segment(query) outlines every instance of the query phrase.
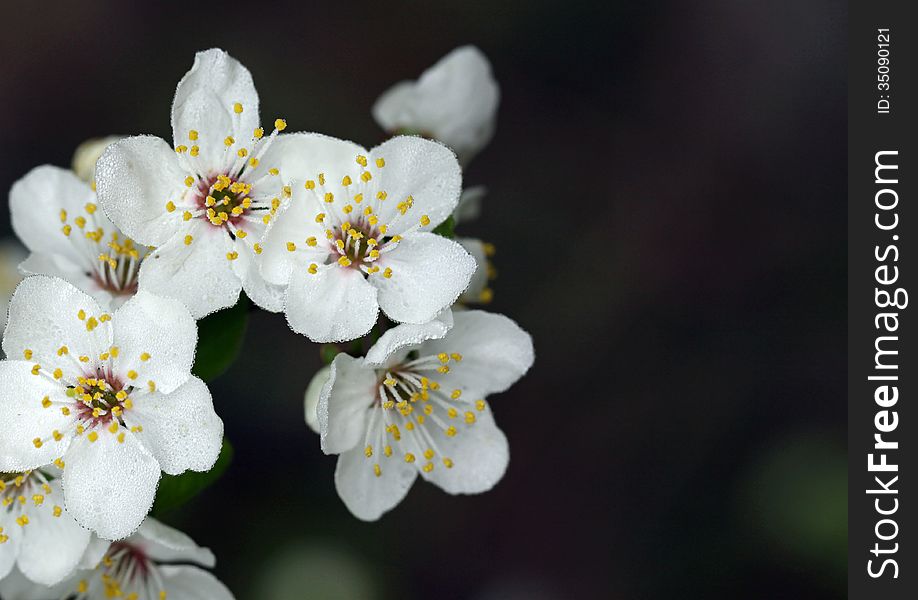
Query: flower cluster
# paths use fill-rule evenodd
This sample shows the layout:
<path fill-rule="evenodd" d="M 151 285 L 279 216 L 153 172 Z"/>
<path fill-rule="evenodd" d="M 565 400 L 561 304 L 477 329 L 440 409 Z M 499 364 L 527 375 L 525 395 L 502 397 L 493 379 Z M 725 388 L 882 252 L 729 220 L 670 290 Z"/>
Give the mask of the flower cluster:
<path fill-rule="evenodd" d="M 289 133 L 284 118 L 263 127 L 259 118 L 259 98 L 248 69 L 219 49 L 200 52 L 177 88 L 172 108 L 172 144 L 154 136 L 112 137 L 83 145 L 71 170 L 39 165 L 9 191 L 13 228 L 30 253 L 18 268 L 25 277 L 11 297 L 0 371 L 0 587 L 3 598 L 49 597 L 158 599 L 231 598 L 230 592 L 201 567 L 213 567 L 213 554 L 149 516 L 162 474 L 174 476 L 213 469 L 223 446 L 223 426 L 206 383 L 192 373 L 199 341 L 196 320 L 237 304 L 242 291 L 260 309 L 284 313 L 291 330 L 321 344 L 331 363 L 315 375 L 306 392 L 306 422 L 319 433 L 323 452 L 339 455 L 334 483 L 343 502 L 357 518 L 373 521 L 400 502 L 418 475 L 454 495 L 486 492 L 504 475 L 509 458 L 508 441 L 496 424 L 487 397 L 505 390 L 526 373 L 534 359 L 530 336 L 507 317 L 469 308 L 491 300 L 492 246 L 475 239 L 454 237 L 454 227 L 479 215 L 483 188 L 463 188 L 462 168 L 493 136 L 499 93 L 486 58 L 474 47 L 455 50 L 413 82 L 398 83 L 377 101 L 372 115 L 392 137 L 373 149 L 317 133 Z M 363 356 L 338 353 L 338 345 L 370 335 L 376 341 Z"/>

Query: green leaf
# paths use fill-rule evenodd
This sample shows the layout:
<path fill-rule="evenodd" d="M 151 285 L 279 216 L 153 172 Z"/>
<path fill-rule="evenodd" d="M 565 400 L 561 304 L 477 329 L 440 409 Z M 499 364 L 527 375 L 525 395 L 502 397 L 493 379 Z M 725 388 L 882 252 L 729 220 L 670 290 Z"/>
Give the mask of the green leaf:
<path fill-rule="evenodd" d="M 194 366 L 192 372 L 205 381 L 210 381 L 224 373 L 236 359 L 241 350 L 247 325 L 249 309 L 249 300 L 243 295 L 235 306 L 217 312 L 198 321 L 198 332 L 199 336 Z"/>
<path fill-rule="evenodd" d="M 434 229 L 433 228 L 432 233 L 451 239 L 455 237 L 455 219 L 451 214 L 449 217 Z"/>
<path fill-rule="evenodd" d="M 164 473 L 161 478 L 151 514 L 158 517 L 185 504 L 219 479 L 231 463 L 233 455 L 233 448 L 228 439 L 224 438 L 222 447 L 218 458 L 214 466 L 210 471 L 203 472 L 188 471 L 180 475 L 169 475 Z"/>

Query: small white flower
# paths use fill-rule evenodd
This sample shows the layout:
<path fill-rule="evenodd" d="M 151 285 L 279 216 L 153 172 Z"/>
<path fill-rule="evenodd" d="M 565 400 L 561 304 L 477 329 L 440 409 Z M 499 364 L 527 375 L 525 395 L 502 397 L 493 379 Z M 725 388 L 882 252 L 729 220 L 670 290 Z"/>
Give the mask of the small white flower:
<path fill-rule="evenodd" d="M 266 285 L 253 262 L 262 234 L 279 207 L 290 196 L 290 188 L 284 184 L 271 143 L 287 125 L 279 118 L 270 136 L 259 125 L 259 100 L 249 71 L 221 50 L 214 49 L 198 53 L 191 69 L 178 84 L 172 108 L 173 149 L 160 137 L 136 136 L 115 143 L 104 152 L 97 165 L 96 180 L 101 205 L 112 221 L 137 241 L 157 248 L 139 270 L 140 287 L 156 294 L 181 299 L 196 319 L 236 303 L 241 289 L 262 308 L 276 312 L 282 308 L 282 289 Z"/>
<path fill-rule="evenodd" d="M 48 586 L 58 583 L 75 569 L 86 552 L 90 542 L 90 532 L 81 527 L 65 510 L 58 470 L 50 466 L 40 469 L 14 473 L 0 473 L 0 563 L 0 579 L 6 577 L 15 566 L 28 578 L 37 583 Z"/>
<path fill-rule="evenodd" d="M 417 81 L 402 81 L 386 91 L 377 101 L 373 108 L 373 115 L 378 124 L 392 134 L 417 134 L 443 142 L 456 152 L 462 164 L 467 164 L 490 140 L 493 135 L 500 95 L 498 85 L 493 77 L 488 60 L 480 50 L 472 46 L 464 46 L 454 50 L 424 72 Z"/>
<path fill-rule="evenodd" d="M 104 151 L 108 146 L 126 137 L 113 135 L 100 138 L 92 138 L 85 141 L 78 146 L 74 153 L 72 160 L 72 169 L 79 178 L 88 183 L 93 181 L 96 164 Z"/>
<path fill-rule="evenodd" d="M 452 494 L 471 494 L 489 490 L 503 475 L 510 457 L 506 439 L 495 423 L 485 398 L 490 394 L 505 391 L 528 370 L 534 359 L 531 337 L 505 316 L 478 311 L 464 311 L 421 325 L 401 325 L 384 333 L 363 360 L 340 354 L 333 361 L 329 379 L 321 393 L 317 409 L 323 452 L 339 455 L 335 477 L 337 492 L 351 512 L 360 519 L 375 520 L 401 501 L 418 474 Z"/>
<path fill-rule="evenodd" d="M 151 507 L 161 471 L 176 475 L 187 470 L 206 471 L 215 464 L 222 442 L 223 424 L 214 411 L 207 385 L 190 374 L 197 337 L 195 322 L 181 303 L 141 291 L 110 315 L 86 294 L 60 279 L 35 275 L 24 280 L 13 295 L 2 346 L 8 358 L 0 366 L 0 472 L 24 471 L 52 463 L 61 468 L 65 508 L 80 524 L 107 539 L 120 539 L 135 531 Z"/>
<path fill-rule="evenodd" d="M 104 307 L 114 310 L 136 292 L 138 270 L 149 249 L 135 243 L 114 226 L 98 206 L 95 191 L 71 171 L 48 165 L 35 168 L 13 185 L 9 196 L 13 229 L 32 254 L 19 266 L 24 274 L 44 274 L 62 278 L 89 294 Z"/>
<path fill-rule="evenodd" d="M 204 568 L 213 568 L 216 559 L 209 549 L 200 547 L 185 534 L 148 517 L 134 534 L 125 540 L 113 542 L 96 568 L 75 573 L 69 581 L 66 596 L 78 600 L 103 600 L 111 598 L 122 598 L 128 600 L 233 600 L 233 595 L 225 586 Z"/>
<path fill-rule="evenodd" d="M 458 243 L 430 232 L 454 211 L 461 187 L 461 171 L 452 152 L 442 144 L 410 136 L 397 136 L 368 152 L 355 144 L 315 134 L 294 134 L 276 142 L 284 150 L 284 172 L 295 174 L 293 198 L 265 235 L 260 271 L 268 282 L 286 287 L 285 312 L 291 328 L 317 342 L 346 341 L 368 333 L 376 321 L 379 309 L 397 323 L 423 323 L 432 319 L 464 291 L 475 268 L 475 261 Z"/>

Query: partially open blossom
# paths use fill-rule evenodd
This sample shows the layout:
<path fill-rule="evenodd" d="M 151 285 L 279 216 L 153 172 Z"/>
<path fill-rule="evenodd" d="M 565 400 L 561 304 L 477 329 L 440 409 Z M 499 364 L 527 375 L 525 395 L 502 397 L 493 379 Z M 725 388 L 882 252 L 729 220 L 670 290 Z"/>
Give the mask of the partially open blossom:
<path fill-rule="evenodd" d="M 126 539 L 112 543 L 95 569 L 79 571 L 70 578 L 66 596 L 78 600 L 104 600 L 114 598 L 129 600 L 232 600 L 233 596 L 227 588 L 204 568 L 213 568 L 216 559 L 210 550 L 200 547 L 185 534 L 148 517 L 134 534 Z"/>
<path fill-rule="evenodd" d="M 317 342 L 348 341 L 370 332 L 380 309 L 393 321 L 418 324 L 431 320 L 467 287 L 476 263 L 458 243 L 430 232 L 454 211 L 461 188 L 461 171 L 453 153 L 443 145 L 416 137 L 398 136 L 367 152 L 355 144 L 315 134 L 292 134 L 277 142 L 283 150 L 284 171 L 294 175 L 293 196 L 266 234 L 259 262 L 266 281 L 286 287 L 285 312 L 291 328 Z"/>
<path fill-rule="evenodd" d="M 423 73 L 417 81 L 402 81 L 386 91 L 377 101 L 373 108 L 373 116 L 380 126 L 392 134 L 414 134 L 441 141 L 457 153 L 461 163 L 466 164 L 489 142 L 494 132 L 500 93 L 487 59 L 480 50 L 472 46 L 463 46 L 452 51 Z"/>
<path fill-rule="evenodd" d="M 195 322 L 180 302 L 140 291 L 112 314 L 104 310 L 92 298 L 61 279 L 35 275 L 22 281 L 13 296 L 2 346 L 8 358 L 0 366 L 0 471 L 25 471 L 52 463 L 61 469 L 65 508 L 80 524 L 107 539 L 120 539 L 134 532 L 150 509 L 161 473 L 178 474 L 187 470 L 206 471 L 215 464 L 222 442 L 223 424 L 214 412 L 207 385 L 190 374 L 197 337 Z"/>
<path fill-rule="evenodd" d="M 265 284 L 253 261 L 265 228 L 291 193 L 278 167 L 272 143 L 287 124 L 278 118 L 269 136 L 259 124 L 259 99 L 248 69 L 219 49 L 197 53 L 193 67 L 178 84 L 172 108 L 173 147 L 160 138 L 149 136 L 131 137 L 111 145 L 97 163 L 96 183 L 102 207 L 116 225 L 140 242 L 157 248 L 139 270 L 140 288 L 183 301 L 196 319 L 236 303 L 241 289 L 262 308 L 273 311 L 282 310 L 282 290 Z"/>
<path fill-rule="evenodd" d="M 137 244 L 115 227 L 98 206 L 96 195 L 91 186 L 66 169 L 46 165 L 35 168 L 13 185 L 10 194 L 10 206 L 14 231 L 31 253 L 20 266 L 22 273 L 52 275 L 66 280 L 90 295 L 106 308 L 115 309 L 137 291 L 137 274 L 148 248 Z"/>
<path fill-rule="evenodd" d="M 509 459 L 508 441 L 496 425 L 485 397 L 506 390 L 530 368 L 534 357 L 530 336 L 505 316 L 478 311 L 448 313 L 424 325 L 401 325 L 385 332 L 362 360 L 341 353 L 333 361 L 329 378 L 321 394 L 317 410 L 323 451 L 339 455 L 335 477 L 337 492 L 355 517 L 374 521 L 402 500 L 418 474 L 450 493 L 478 493 L 488 490 L 503 476 Z"/>
<path fill-rule="evenodd" d="M 318 416 L 316 412 L 320 395 L 323 388 L 328 379 L 330 371 L 330 366 L 324 366 L 313 377 L 310 381 L 304 394 L 304 412 L 305 420 L 310 429 L 319 434 Z"/>
<path fill-rule="evenodd" d="M 58 583 L 77 567 L 89 547 L 91 534 L 77 523 L 63 507 L 64 503 L 59 476 L 60 470 L 50 465 L 45 468 L 13 473 L 0 473 L 0 563 L 0 579 L 6 577 L 16 566 L 28 578 L 37 583 L 48 586 Z"/>

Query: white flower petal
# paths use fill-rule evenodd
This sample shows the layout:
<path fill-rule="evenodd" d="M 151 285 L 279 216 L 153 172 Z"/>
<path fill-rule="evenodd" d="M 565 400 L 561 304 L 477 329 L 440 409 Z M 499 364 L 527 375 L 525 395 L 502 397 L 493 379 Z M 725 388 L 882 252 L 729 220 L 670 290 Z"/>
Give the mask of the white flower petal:
<path fill-rule="evenodd" d="M 446 308 L 435 319 L 423 324 L 402 324 L 388 330 L 377 340 L 367 353 L 365 359 L 366 364 L 373 367 L 384 366 L 391 362 L 390 358 L 399 351 L 432 339 L 438 339 L 444 337 L 453 325 L 453 318 L 452 311 Z"/>
<path fill-rule="evenodd" d="M 28 510 L 30 523 L 22 529 L 22 539 L 18 564 L 19 568 L 28 578 L 37 583 L 48 586 L 58 584 L 77 567 L 90 541 L 90 532 L 83 528 L 65 511 L 58 517 L 54 517 L 52 502 L 63 502 L 59 480 L 51 480 L 52 495 L 46 496 L 44 505 Z"/>
<path fill-rule="evenodd" d="M 139 287 L 158 295 L 175 298 L 183 302 L 194 318 L 199 319 L 210 313 L 236 304 L 242 285 L 226 255 L 230 247 L 230 242 L 224 230 L 201 222 L 191 230 L 195 242 L 186 246 L 182 239 L 175 238 L 149 255 L 140 266 Z"/>
<path fill-rule="evenodd" d="M 398 322 L 423 323 L 432 319 L 447 306 L 451 305 L 466 288 L 476 267 L 475 260 L 456 242 L 435 234 L 427 233 L 407 234 L 394 250 L 385 254 L 378 262 L 381 269 L 392 268 L 392 278 L 382 277 L 378 274 L 371 277 L 369 281 L 379 289 L 379 304 L 386 315 Z"/>
<path fill-rule="evenodd" d="M 124 443 L 119 443 L 116 436 L 101 428 L 96 442 L 90 442 L 85 435 L 76 439 L 66 454 L 62 482 L 67 511 L 82 525 L 106 539 L 117 540 L 127 537 L 137 529 L 152 506 L 161 472 L 159 464 L 132 433 L 125 434 Z"/>
<path fill-rule="evenodd" d="M 18 557 L 21 540 L 21 536 L 16 535 L 11 537 L 8 541 L 0 546 L 0 581 L 12 573 Z M 5 594 L 3 597 L 6 598 Z"/>
<path fill-rule="evenodd" d="M 166 525 L 151 517 L 147 517 L 133 538 L 145 540 L 144 546 L 149 557 L 158 562 L 191 562 L 204 567 L 212 568 L 215 564 L 215 557 L 209 549 L 200 547 L 188 536 L 182 532 Z"/>
<path fill-rule="evenodd" d="M 275 313 L 283 311 L 284 305 L 284 299 L 286 291 L 285 286 L 270 283 L 261 275 L 252 250 L 244 243 L 237 241 L 236 246 L 238 254 L 238 258 L 232 262 L 232 267 L 237 276 L 241 281 L 243 289 L 248 297 L 258 306 L 264 310 Z"/>
<path fill-rule="evenodd" d="M 368 411 L 376 395 L 377 380 L 373 370 L 365 367 L 362 360 L 354 358 L 342 353 L 336 356 L 330 367 L 329 376 L 321 392 L 316 410 L 321 438 L 321 447 L 326 454 L 337 454 L 351 449 L 361 443 L 366 432 Z"/>
<path fill-rule="evenodd" d="M 96 164 L 99 158 L 108 146 L 126 137 L 127 136 L 112 135 L 100 138 L 92 138 L 84 141 L 77 147 L 72 158 L 72 170 L 80 179 L 86 182 L 91 182 L 94 178 Z"/>
<path fill-rule="evenodd" d="M 164 589 L 167 598 L 178 600 L 234 600 L 233 596 L 226 586 L 208 572 L 193 566 L 165 565 L 159 568 L 164 581 Z"/>
<path fill-rule="evenodd" d="M 31 356 L 28 360 L 50 372 L 59 367 L 65 374 L 79 371 L 72 356 L 57 354 L 63 344 L 73 353 L 90 353 L 95 349 L 106 349 L 113 343 L 110 322 L 98 322 L 103 311 L 91 297 L 61 279 L 43 276 L 34 276 L 25 279 L 16 289 L 10 302 L 9 318 L 2 344 L 6 356 L 17 359 L 25 358 L 26 350 L 31 350 Z M 88 326 L 91 316 L 98 324 L 93 328 Z M 85 313 L 82 321 L 78 316 L 81 310 Z"/>
<path fill-rule="evenodd" d="M 262 242 L 263 252 L 256 259 L 260 267 L 261 275 L 271 284 L 287 285 L 295 268 L 303 269 L 311 262 L 323 264 L 328 253 L 327 250 L 311 249 L 303 244 L 308 237 L 324 238 L 325 229 L 315 222 L 316 213 L 314 200 L 308 197 L 304 189 L 299 185 L 293 188 L 293 195 L 290 201 L 281 207 L 281 211 L 268 228 Z M 294 242 L 300 250 L 291 253 L 287 248 L 287 242 Z"/>
<path fill-rule="evenodd" d="M 157 390 L 167 394 L 189 379 L 198 337 L 196 323 L 184 305 L 178 300 L 156 296 L 142 289 L 116 312 L 112 319 L 114 338 L 119 350 L 115 365 L 118 375 L 123 376 L 131 369 L 138 374 L 137 385 L 146 385 L 148 381 L 154 381 Z"/>
<path fill-rule="evenodd" d="M 228 136 L 234 137 L 238 146 L 250 148 L 254 130 L 259 126 L 259 99 L 250 72 L 239 62 L 220 49 L 211 49 L 196 53 L 193 65 L 178 84 L 172 107 L 173 140 L 176 145 L 198 145 L 200 149 L 199 161 L 213 169 L 225 162 L 227 154 L 234 159 L 236 147 L 229 153 L 223 141 Z M 188 136 L 191 130 L 198 131 L 198 139 L 192 142 Z M 242 113 L 236 113 L 233 106 L 237 103 L 242 105 Z"/>
<path fill-rule="evenodd" d="M 53 587 L 42 586 L 29 580 L 18 569 L 14 569 L 0 581 L 0 596 L 5 600 L 46 600 L 67 597 L 68 592 L 72 591 L 73 585 L 69 579 Z M 3 573 L 2 565 L 0 565 L 0 573 Z"/>
<path fill-rule="evenodd" d="M 279 135 L 273 142 L 260 161 L 261 165 L 270 165 L 280 170 L 280 176 L 284 181 L 295 180 L 301 188 L 306 179 L 316 179 L 319 173 L 324 173 L 331 179 L 338 181 L 345 174 L 354 174 L 357 166 L 355 160 L 358 155 L 367 155 L 367 150 L 355 143 L 316 133 L 293 133 Z"/>
<path fill-rule="evenodd" d="M 304 404 L 305 420 L 310 429 L 316 433 L 320 433 L 317 412 L 317 407 L 322 390 L 328 380 L 330 372 L 330 366 L 324 366 L 312 378 L 304 394 Z"/>
<path fill-rule="evenodd" d="M 383 514 L 397 505 L 405 496 L 416 478 L 418 468 L 395 458 L 385 459 L 381 466 L 380 476 L 376 476 L 371 461 L 366 458 L 362 446 L 341 454 L 338 459 L 335 474 L 335 483 L 338 494 L 351 513 L 361 520 L 372 521 L 379 519 Z"/>
<path fill-rule="evenodd" d="M 405 128 L 439 140 L 456 150 L 464 164 L 489 142 L 493 135 L 500 93 L 487 59 L 481 51 L 471 45 L 453 50 L 421 75 L 417 82 L 401 82 L 382 95 L 373 107 L 373 116 L 382 127 L 391 133 Z"/>
<path fill-rule="evenodd" d="M 187 470 L 206 471 L 213 467 L 220 452 L 223 436 L 223 421 L 215 414 L 211 395 L 206 385 L 198 378 L 193 376 L 182 385 L 170 393 L 164 394 L 157 392 L 142 395 L 135 400 L 133 409 L 126 416 L 132 425 L 137 422 L 144 429 L 136 435 L 142 443 L 154 456 L 164 472 L 174 475 L 182 473 Z"/>
<path fill-rule="evenodd" d="M 440 431 L 435 434 L 437 447 L 444 457 L 448 457 L 454 466 L 447 468 L 442 464 L 436 464 L 431 472 L 421 472 L 422 477 L 452 494 L 475 494 L 489 490 L 504 476 L 509 460 L 509 446 L 505 436 L 495 423 L 489 406 L 483 411 L 475 411 L 477 421 L 470 425 L 458 423 L 459 432 L 453 437 L 448 437 Z"/>
<path fill-rule="evenodd" d="M 488 266 L 487 255 L 485 251 L 483 242 L 481 240 L 469 238 L 460 238 L 456 240 L 475 260 L 477 267 L 471 279 L 468 287 L 463 293 L 460 300 L 464 302 L 477 303 L 482 301 L 482 294 L 488 286 Z"/>
<path fill-rule="evenodd" d="M 90 541 L 79 563 L 78 568 L 82 570 L 89 569 L 95 569 L 104 557 L 111 545 L 111 541 L 100 538 L 96 534 L 91 534 Z"/>
<path fill-rule="evenodd" d="M 389 199 L 382 206 L 378 213 L 381 222 L 388 224 L 389 235 L 399 234 L 418 225 L 422 217 L 426 215 L 429 219 L 429 224 L 420 228 L 424 231 L 432 230 L 449 216 L 457 205 L 461 190 L 462 176 L 460 167 L 453 152 L 439 143 L 412 136 L 396 136 L 370 151 L 371 165 L 379 158 L 385 159 L 385 167 L 377 171 L 378 187 L 386 192 Z M 403 215 L 398 212 L 397 205 L 409 196 L 413 197 L 413 205 Z"/>
<path fill-rule="evenodd" d="M 502 315 L 475 310 L 454 313 L 454 326 L 443 339 L 429 341 L 424 348 L 425 354 L 460 353 L 463 359 L 448 373 L 436 377 L 443 389 L 462 389 L 464 397 L 481 396 L 504 391 L 524 375 L 533 364 L 534 354 L 531 337 L 512 320 Z"/>
<path fill-rule="evenodd" d="M 377 290 L 367 282 L 362 273 L 354 269 L 341 267 L 335 263 L 327 267 L 320 268 L 316 274 L 311 274 L 302 267 L 293 272 L 287 292 L 285 311 L 289 325 L 293 330 L 306 336 L 314 342 L 337 342 L 355 339 L 368 333 L 375 323 L 378 315 Z"/>
<path fill-rule="evenodd" d="M 164 243 L 175 233 L 175 218 L 165 208 L 168 201 L 177 201 L 184 195 L 186 188 L 183 182 L 187 175 L 179 164 L 176 152 L 162 139 L 151 136 L 135 136 L 117 142 L 108 147 L 98 161 L 96 171 L 97 192 L 100 204 L 108 217 L 129 237 L 142 244 L 156 246 Z"/>
<path fill-rule="evenodd" d="M 34 169 L 15 183 L 10 191 L 9 201 L 13 228 L 16 234 L 30 251 L 65 256 L 71 261 L 85 266 L 89 256 L 79 254 L 72 242 L 62 231 L 61 210 L 73 215 L 83 212 L 86 203 L 95 202 L 95 195 L 87 184 L 82 181 L 71 171 L 48 165 L 44 165 Z"/>
<path fill-rule="evenodd" d="M 44 376 L 36 376 L 31 373 L 31 362 L 5 360 L 0 363 L 0 422 L 3 426 L 0 430 L 0 472 L 13 472 L 36 468 L 49 464 L 64 453 L 70 443 L 70 435 L 65 435 L 56 443 L 51 436 L 54 430 L 64 431 L 71 420 L 60 412 L 60 404 L 46 408 L 41 403 L 46 396 L 53 402 L 70 403 L 62 386 Z M 36 447 L 34 441 L 37 437 L 43 440 L 41 447 Z"/>
<path fill-rule="evenodd" d="M 55 254 L 37 253 L 33 252 L 23 261 L 18 266 L 19 271 L 24 275 L 45 275 L 62 279 L 90 295 L 103 307 L 107 307 L 107 301 L 112 297 L 109 293 L 103 292 L 106 302 L 100 301 L 98 292 L 102 291 L 85 269 L 72 262 L 70 258 Z"/>

